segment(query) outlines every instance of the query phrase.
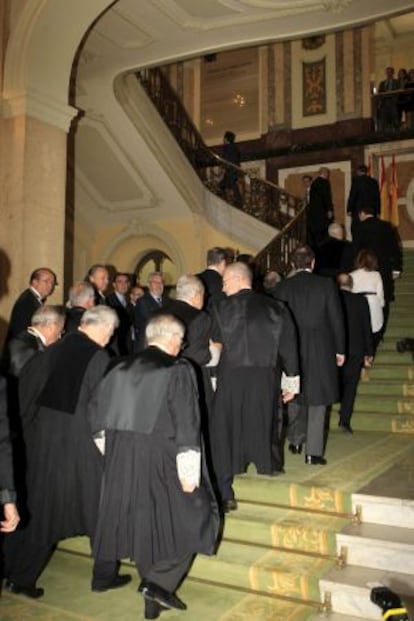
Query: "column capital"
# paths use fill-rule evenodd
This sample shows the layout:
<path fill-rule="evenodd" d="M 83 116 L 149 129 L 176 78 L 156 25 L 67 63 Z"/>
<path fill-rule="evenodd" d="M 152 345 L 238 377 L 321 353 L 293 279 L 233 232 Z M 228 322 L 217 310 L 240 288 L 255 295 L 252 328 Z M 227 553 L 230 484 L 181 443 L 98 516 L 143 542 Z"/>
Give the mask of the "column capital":
<path fill-rule="evenodd" d="M 1 116 L 4 118 L 14 118 L 18 116 L 29 116 L 56 127 L 68 133 L 73 119 L 77 116 L 79 112 L 76 108 L 34 89 L 27 90 L 11 91 L 4 93 L 1 103 Z"/>

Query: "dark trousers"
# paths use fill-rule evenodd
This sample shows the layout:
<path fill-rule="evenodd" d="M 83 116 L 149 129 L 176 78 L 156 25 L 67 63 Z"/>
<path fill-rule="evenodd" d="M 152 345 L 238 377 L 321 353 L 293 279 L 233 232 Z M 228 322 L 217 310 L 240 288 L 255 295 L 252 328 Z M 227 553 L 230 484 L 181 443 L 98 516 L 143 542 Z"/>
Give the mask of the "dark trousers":
<path fill-rule="evenodd" d="M 144 565 L 140 561 L 136 561 L 137 569 L 141 578 L 154 583 L 169 592 L 174 593 L 189 570 L 194 556 L 192 553 L 188 553 L 176 558 L 159 561 L 149 567 Z"/>
<path fill-rule="evenodd" d="M 306 454 L 314 456 L 322 456 L 324 452 L 324 445 L 326 405 L 303 405 L 293 401 L 288 404 L 288 421 L 287 438 L 290 444 L 301 445 L 306 442 Z"/>
<path fill-rule="evenodd" d="M 281 440 L 283 424 L 283 405 L 280 403 L 272 422 L 271 445 L 271 464 L 272 472 L 279 472 L 283 470 L 284 463 L 282 442 Z"/>
<path fill-rule="evenodd" d="M 217 475 L 217 484 L 220 497 L 222 502 L 236 498 L 234 492 L 232 485 L 233 485 L 233 479 L 234 479 L 233 475 L 229 474 L 230 475 L 223 475 L 221 476 Z"/>
<path fill-rule="evenodd" d="M 37 543 L 34 538 L 29 536 L 25 530 L 18 531 L 4 537 L 4 574 L 6 578 L 20 586 L 30 586 L 34 585 L 47 564 L 55 549 L 57 542 L 53 544 L 45 544 Z M 103 561 L 99 559 L 95 559 L 93 570 L 92 586 L 97 587 L 103 587 L 112 582 L 118 572 L 119 564 L 117 561 Z"/>
<path fill-rule="evenodd" d="M 341 369 L 341 378 L 342 390 L 340 412 L 340 424 L 349 425 L 353 411 L 355 399 L 361 371 L 363 364 L 363 357 L 360 355 L 349 355 L 344 365 Z"/>

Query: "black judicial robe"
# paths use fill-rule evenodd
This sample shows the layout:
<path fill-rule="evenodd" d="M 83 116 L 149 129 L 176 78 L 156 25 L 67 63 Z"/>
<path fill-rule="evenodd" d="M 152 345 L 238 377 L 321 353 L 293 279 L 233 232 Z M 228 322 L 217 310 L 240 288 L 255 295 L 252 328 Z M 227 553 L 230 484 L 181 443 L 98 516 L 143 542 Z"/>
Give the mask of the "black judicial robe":
<path fill-rule="evenodd" d="M 213 340 L 221 342 L 223 346 L 218 372 L 217 386 L 211 418 L 209 422 L 211 450 L 214 468 L 218 478 L 244 472 L 250 462 L 254 463 L 259 473 L 270 474 L 272 470 L 271 449 L 272 428 L 279 405 L 280 393 L 280 368 L 289 376 L 299 376 L 298 351 L 295 327 L 286 308 L 283 304 L 269 297 L 246 289 L 219 302 L 213 310 Z"/>
<path fill-rule="evenodd" d="M 103 459 L 94 442 L 87 416 L 87 405 L 105 371 L 109 361 L 108 353 L 84 334 L 77 332 L 68 335 L 26 364 L 20 377 L 19 395 L 27 455 L 27 478 L 28 506 L 31 517 L 28 526 L 28 536 L 41 545 L 51 545 L 61 539 L 82 534 L 92 536 L 96 523 L 103 466 Z"/>
<path fill-rule="evenodd" d="M 105 429 L 106 439 L 104 481 L 97 529 L 94 544 L 94 556 L 103 559 L 130 558 L 146 569 L 161 560 L 176 558 L 188 553 L 213 554 L 218 532 L 218 509 L 202 456 L 202 475 L 200 487 L 190 494 L 183 492 L 177 475 L 176 456 L 180 451 L 190 448 L 201 449 L 200 422 L 195 379 L 190 364 L 184 360 L 177 360 L 155 347 L 149 347 L 140 353 L 120 361 L 105 377 L 91 409 L 91 420 L 94 431 Z"/>

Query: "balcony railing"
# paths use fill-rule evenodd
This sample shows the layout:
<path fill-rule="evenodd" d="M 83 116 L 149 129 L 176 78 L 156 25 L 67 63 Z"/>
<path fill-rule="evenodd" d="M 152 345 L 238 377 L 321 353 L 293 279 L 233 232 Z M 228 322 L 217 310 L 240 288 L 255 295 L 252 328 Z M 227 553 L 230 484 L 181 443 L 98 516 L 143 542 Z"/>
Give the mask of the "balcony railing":
<path fill-rule="evenodd" d="M 256 256 L 256 263 L 263 273 L 271 269 L 284 274 L 289 270 L 288 254 L 298 245 L 305 242 L 305 208 L 302 201 L 276 185 L 224 159 L 206 146 L 201 136 L 167 78 L 159 68 L 141 70 L 137 73 L 137 77 L 194 169 L 203 183 L 210 191 L 224 199 L 238 209 L 277 229 L 278 233 L 269 245 Z M 232 176 L 233 186 L 222 182 L 225 174 Z"/>
<path fill-rule="evenodd" d="M 377 93 L 372 96 L 372 115 L 375 132 L 388 132 L 397 133 L 405 130 L 410 131 L 414 130 L 414 87 Z"/>

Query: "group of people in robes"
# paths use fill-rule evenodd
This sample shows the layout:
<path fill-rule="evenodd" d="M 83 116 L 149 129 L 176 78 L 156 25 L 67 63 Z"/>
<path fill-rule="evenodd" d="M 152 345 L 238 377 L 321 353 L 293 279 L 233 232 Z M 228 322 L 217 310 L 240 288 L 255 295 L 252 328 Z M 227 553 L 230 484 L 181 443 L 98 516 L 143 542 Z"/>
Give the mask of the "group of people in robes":
<path fill-rule="evenodd" d="M 140 578 L 138 590 L 143 595 L 145 619 L 157 619 L 165 609 L 187 609 L 177 592 L 197 553 L 213 554 L 219 543 L 220 521 L 225 513 L 238 509 L 233 480 L 253 462 L 258 473 L 275 477 L 283 472 L 282 407 L 287 404 L 289 449 L 297 456 L 305 446 L 306 465 L 325 465 L 325 408 L 338 399 L 338 372 L 345 359 L 345 331 L 338 290 L 333 281 L 314 273 L 315 255 L 307 245 L 296 249 L 292 258 L 295 274 L 275 285 L 270 296 L 254 291 L 252 271 L 246 262 L 229 262 L 224 248 L 209 249 L 206 270 L 198 275 L 182 275 L 177 282 L 175 299 L 153 310 L 146 320 L 144 344 L 134 354 L 111 358 L 107 348 L 120 321 L 115 310 L 104 304 L 93 305 L 79 315 L 79 327 L 56 341 L 63 325 L 61 316 L 37 308 L 34 312 L 45 317 L 30 320 L 30 354 L 24 360 L 13 338 L 8 345 L 9 352 L 19 352 L 18 405 L 25 450 L 25 518 L 16 532 L 8 534 L 3 544 L 5 588 L 14 593 L 38 599 L 45 591 L 36 583 L 57 543 L 66 537 L 88 535 L 94 560 L 91 587 L 95 593 L 128 585 L 132 576 L 120 573 L 120 561 L 127 557 L 135 562 Z M 54 321 L 55 343 L 47 342 L 44 331 Z M 15 514 L 3 528 L 13 530 L 19 521 Z"/>

